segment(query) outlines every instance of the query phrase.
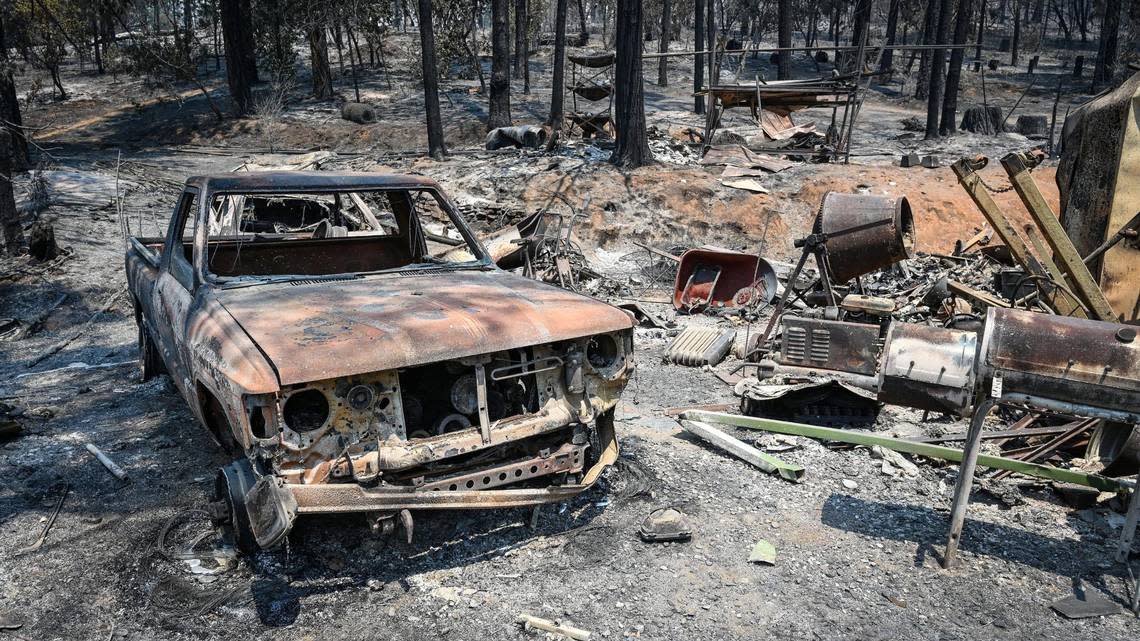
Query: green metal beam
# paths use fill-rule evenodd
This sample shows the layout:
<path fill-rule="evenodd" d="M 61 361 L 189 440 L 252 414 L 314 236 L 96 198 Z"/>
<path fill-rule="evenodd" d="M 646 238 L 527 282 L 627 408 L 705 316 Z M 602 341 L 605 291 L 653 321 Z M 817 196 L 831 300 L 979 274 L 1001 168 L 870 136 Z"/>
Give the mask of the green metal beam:
<path fill-rule="evenodd" d="M 866 446 L 878 445 L 891 450 L 960 463 L 963 456 L 963 450 L 932 444 L 902 440 L 886 436 L 856 431 L 831 428 L 770 419 L 704 411 L 687 411 L 680 416 L 684 419 L 716 423 L 744 428 Z M 977 465 L 998 469 L 1008 470 L 1029 476 L 1092 487 L 1104 491 L 1117 491 L 1130 485 L 1113 478 L 995 456 L 980 454 L 977 459 Z"/>

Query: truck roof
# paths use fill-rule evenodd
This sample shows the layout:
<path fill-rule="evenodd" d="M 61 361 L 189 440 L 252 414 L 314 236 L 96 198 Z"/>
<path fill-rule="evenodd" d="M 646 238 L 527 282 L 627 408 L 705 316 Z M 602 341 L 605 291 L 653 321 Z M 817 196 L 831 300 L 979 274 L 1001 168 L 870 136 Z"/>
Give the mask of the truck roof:
<path fill-rule="evenodd" d="M 438 183 L 430 178 L 415 175 L 373 172 L 277 171 L 240 172 L 194 176 L 187 179 L 186 185 L 207 192 L 238 192 L 289 193 L 326 190 L 334 191 L 412 188 L 439 188 Z"/>

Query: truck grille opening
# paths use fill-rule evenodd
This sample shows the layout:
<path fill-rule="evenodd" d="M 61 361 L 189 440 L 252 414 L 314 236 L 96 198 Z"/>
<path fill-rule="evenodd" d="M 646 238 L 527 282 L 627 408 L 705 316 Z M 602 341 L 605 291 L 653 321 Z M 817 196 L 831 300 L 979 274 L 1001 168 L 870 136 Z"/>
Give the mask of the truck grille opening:
<path fill-rule="evenodd" d="M 475 367 L 455 361 L 447 361 L 400 371 L 400 386 L 404 409 L 406 430 L 409 439 L 430 437 L 479 425 L 478 400 Z M 487 374 L 487 407 L 490 420 L 494 421 L 513 416 L 537 412 L 539 404 L 536 376 L 523 366 L 530 359 L 529 350 L 513 350 L 508 352 L 497 354 L 484 367 Z M 522 374 L 496 380 L 490 373 L 505 367 Z"/>

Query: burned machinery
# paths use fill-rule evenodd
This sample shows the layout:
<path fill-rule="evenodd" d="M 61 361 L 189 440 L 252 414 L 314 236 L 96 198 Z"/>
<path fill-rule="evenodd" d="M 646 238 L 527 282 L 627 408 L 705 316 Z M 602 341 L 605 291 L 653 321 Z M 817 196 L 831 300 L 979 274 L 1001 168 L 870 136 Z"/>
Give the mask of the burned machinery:
<path fill-rule="evenodd" d="M 785 317 L 778 350 L 760 363 L 761 376 L 813 375 L 845 382 L 873 392 L 880 402 L 972 416 L 955 493 L 945 564 L 953 565 L 963 525 L 984 419 L 995 406 L 1004 405 L 1135 425 L 1140 423 L 1140 343 L 1135 326 L 996 307 L 989 310 L 981 333 L 892 322 L 884 338 L 868 347 L 869 325 L 844 321 Z M 1140 504 L 1134 494 L 1118 553 L 1120 559 L 1127 555 L 1140 513 Z"/>

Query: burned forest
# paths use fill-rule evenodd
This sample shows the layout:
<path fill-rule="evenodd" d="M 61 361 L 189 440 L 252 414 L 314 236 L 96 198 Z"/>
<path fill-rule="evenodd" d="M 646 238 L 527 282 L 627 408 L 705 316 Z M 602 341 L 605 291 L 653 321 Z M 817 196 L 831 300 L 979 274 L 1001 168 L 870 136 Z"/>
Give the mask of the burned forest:
<path fill-rule="evenodd" d="M 653 640 L 703 639 L 1118 640 L 1140 633 L 1140 0 L 7 0 L 0 3 L 0 462 L 0 640 L 256 639 Z"/>

